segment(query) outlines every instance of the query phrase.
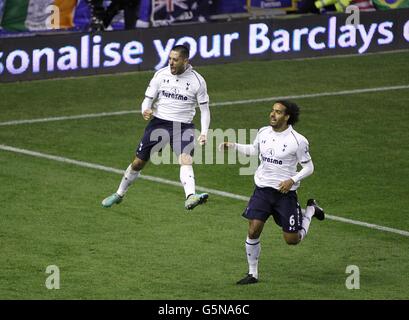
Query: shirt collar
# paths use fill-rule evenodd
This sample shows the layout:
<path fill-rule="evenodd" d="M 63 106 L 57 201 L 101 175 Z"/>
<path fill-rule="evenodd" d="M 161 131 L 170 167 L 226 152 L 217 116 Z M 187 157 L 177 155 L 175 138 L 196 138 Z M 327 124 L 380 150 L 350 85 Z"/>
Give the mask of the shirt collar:
<path fill-rule="evenodd" d="M 284 136 L 291 132 L 293 130 L 292 125 L 289 125 L 287 129 L 281 132 L 277 132 L 273 130 L 273 129 L 270 125 L 271 131 L 271 132 L 275 134 L 276 135 Z"/>

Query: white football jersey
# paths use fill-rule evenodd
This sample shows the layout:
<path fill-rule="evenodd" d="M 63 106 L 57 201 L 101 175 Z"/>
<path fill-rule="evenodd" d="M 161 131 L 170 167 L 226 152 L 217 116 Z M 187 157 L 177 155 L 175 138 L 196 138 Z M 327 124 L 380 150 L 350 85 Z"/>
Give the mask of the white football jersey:
<path fill-rule="evenodd" d="M 155 98 L 152 110 L 155 117 L 165 120 L 187 123 L 191 123 L 196 112 L 196 105 L 205 104 L 209 102 L 209 97 L 207 93 L 207 86 L 205 80 L 200 74 L 193 70 L 192 66 L 188 65 L 184 73 L 177 75 L 172 74 L 169 66 L 163 68 L 156 72 L 149 85 L 145 93 L 145 96 L 154 100 Z"/>
<path fill-rule="evenodd" d="M 279 183 L 296 175 L 298 164 L 306 163 L 312 160 L 309 151 L 309 145 L 308 141 L 305 137 L 294 130 L 291 125 L 283 132 L 275 132 L 271 126 L 262 127 L 259 131 L 253 143 L 254 147 L 258 148 L 260 164 L 254 176 L 255 184 L 260 187 L 271 187 L 277 189 L 279 188 Z M 292 185 L 291 190 L 296 190 L 300 184 L 300 180 Z"/>

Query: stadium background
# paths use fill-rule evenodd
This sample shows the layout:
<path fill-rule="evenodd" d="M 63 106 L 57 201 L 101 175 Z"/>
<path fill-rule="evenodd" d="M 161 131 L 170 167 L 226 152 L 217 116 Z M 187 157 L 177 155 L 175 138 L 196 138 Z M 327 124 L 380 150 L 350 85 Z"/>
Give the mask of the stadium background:
<path fill-rule="evenodd" d="M 153 70 L 123 69 L 122 73 L 61 79 L 65 75 L 48 73 L 43 65 L 38 79 L 57 78 L 43 81 L 19 81 L 3 66 L 0 85 L 0 191 L 1 209 L 0 298 L 5 299 L 253 299 L 408 299 L 408 244 L 409 230 L 407 188 L 408 165 L 407 104 L 409 93 L 408 39 L 404 35 L 409 18 L 407 8 L 365 13 L 365 26 L 390 20 L 400 28 L 390 29 L 397 40 L 383 46 L 378 37 L 364 54 L 357 53 L 360 43 L 351 51 L 327 50 L 326 55 L 316 59 L 318 53 L 301 50 L 300 55 L 276 57 L 273 53 L 254 60 L 239 56 L 240 62 L 219 64 L 192 62 L 207 80 L 212 106 L 212 128 L 254 129 L 265 125 L 271 103 L 278 97 L 286 97 L 300 103 L 302 112 L 298 130 L 309 138 L 317 172 L 303 183 L 298 195 L 302 204 L 310 197 L 317 198 L 330 215 L 322 224 L 314 221 L 306 241 L 297 247 L 285 246 L 278 228 L 270 221 L 263 236 L 260 270 L 262 282 L 250 288 L 239 288 L 233 283 L 246 272 L 247 266 L 243 246 L 247 225 L 240 215 L 253 188 L 253 176 L 239 176 L 240 165 L 195 165 L 198 189 L 210 191 L 210 202 L 188 214 L 183 208 L 183 191 L 178 182 L 177 165 L 148 166 L 123 203 L 109 210 L 102 210 L 100 200 L 115 189 L 146 124 L 138 114 L 139 105 Z M 37 31 L 11 33 L 6 30 L 0 40 L 1 61 L 5 64 L 10 51 L 35 49 L 36 40 L 45 43 L 78 36 L 77 30 L 53 31 L 46 35 Z M 273 28 L 278 21 L 290 19 L 289 31 L 333 16 L 345 18 L 346 14 L 326 14 L 317 17 L 309 15 L 290 15 L 259 19 Z M 166 32 L 175 37 L 186 28 L 214 28 L 211 22 L 143 29 L 149 34 Z M 360 270 L 360 290 L 348 290 L 345 285 L 349 265 L 357 265 Z M 60 268 L 60 290 L 48 290 L 46 267 L 54 264 Z M 119 38 L 141 30 L 127 31 L 116 30 L 94 33 L 103 37 Z M 95 34 L 82 30 L 81 36 Z M 17 60 L 12 65 L 18 70 L 20 66 Z"/>

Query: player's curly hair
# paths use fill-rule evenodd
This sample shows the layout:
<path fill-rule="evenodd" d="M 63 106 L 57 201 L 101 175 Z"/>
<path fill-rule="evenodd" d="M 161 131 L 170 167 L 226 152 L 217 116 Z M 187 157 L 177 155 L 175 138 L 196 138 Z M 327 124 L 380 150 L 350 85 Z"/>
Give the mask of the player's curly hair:
<path fill-rule="evenodd" d="M 172 51 L 175 51 L 179 53 L 183 58 L 188 59 L 189 57 L 189 48 L 183 45 L 177 45 L 172 48 Z"/>
<path fill-rule="evenodd" d="M 296 121 L 297 123 L 299 119 L 300 109 L 296 103 L 286 100 L 280 100 L 275 102 L 285 106 L 285 114 L 290 116 L 287 123 L 290 125 L 295 125 Z"/>

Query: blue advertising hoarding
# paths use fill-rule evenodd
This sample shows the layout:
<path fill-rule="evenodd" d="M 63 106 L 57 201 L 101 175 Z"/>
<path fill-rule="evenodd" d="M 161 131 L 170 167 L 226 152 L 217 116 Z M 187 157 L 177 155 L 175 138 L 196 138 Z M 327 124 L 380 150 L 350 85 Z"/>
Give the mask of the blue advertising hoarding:
<path fill-rule="evenodd" d="M 31 37 L 7 38 L 0 39 L 0 82 L 27 80 L 148 70 L 157 70 L 167 64 L 169 52 L 174 45 L 183 44 L 189 46 L 192 63 L 197 66 L 202 65 L 257 60 L 287 59 L 348 54 L 360 54 L 401 49 L 409 49 L 409 9 L 361 13 L 359 25 L 348 25 L 348 15 L 342 14 L 299 17 L 295 19 L 279 19 L 249 20 L 237 22 L 198 24 L 169 26 L 165 28 L 152 28 L 141 30 L 118 31 L 91 33 L 74 33 Z"/>

